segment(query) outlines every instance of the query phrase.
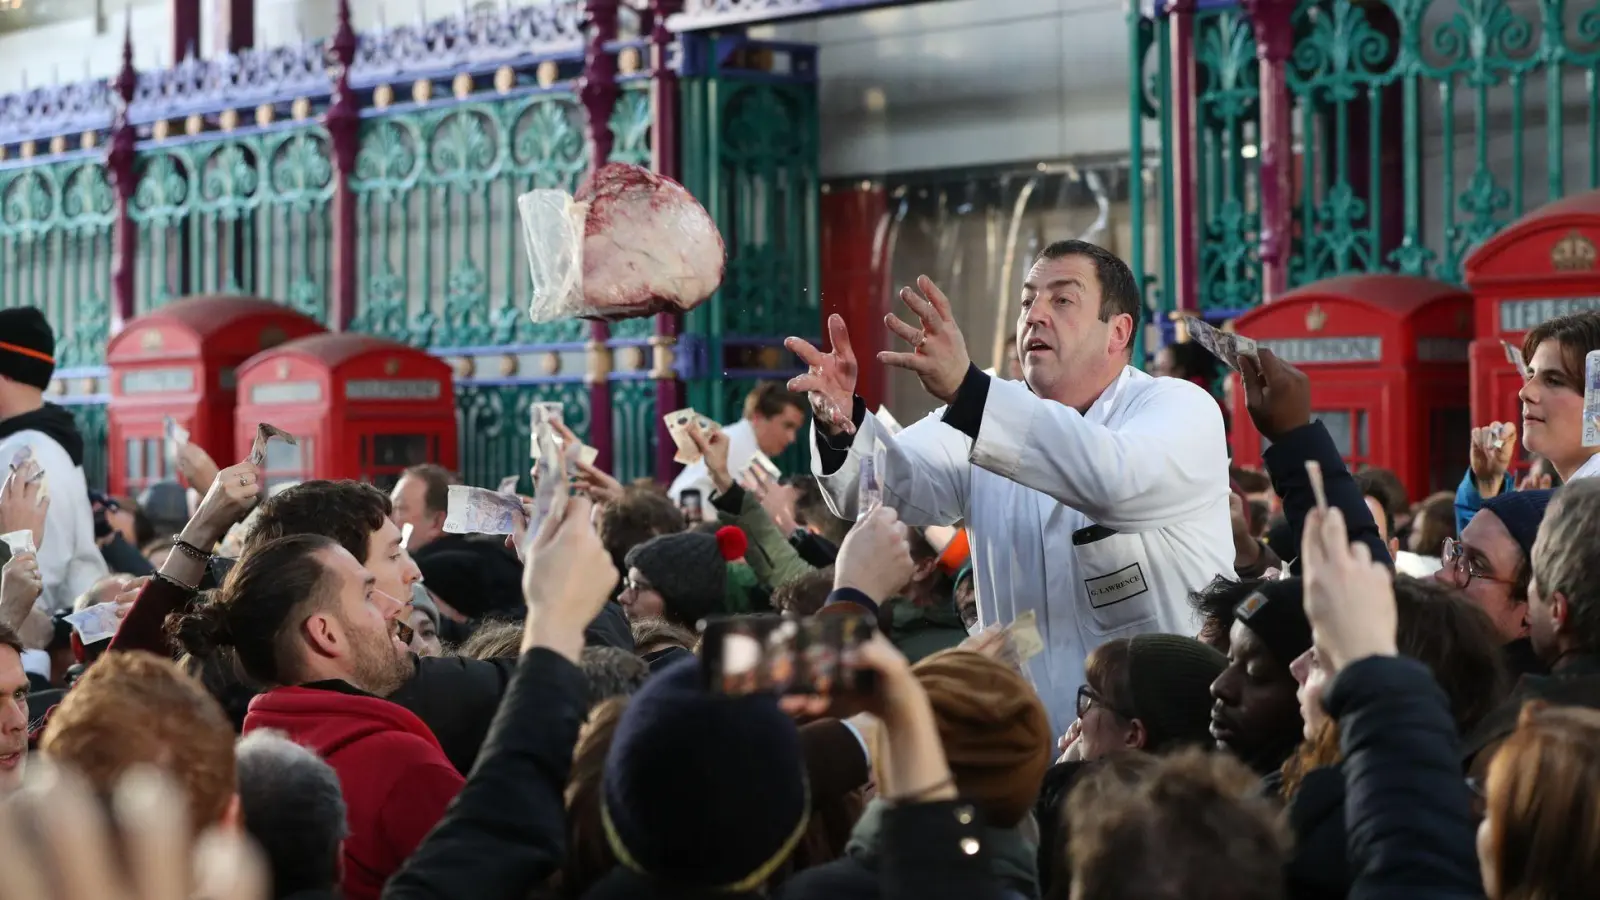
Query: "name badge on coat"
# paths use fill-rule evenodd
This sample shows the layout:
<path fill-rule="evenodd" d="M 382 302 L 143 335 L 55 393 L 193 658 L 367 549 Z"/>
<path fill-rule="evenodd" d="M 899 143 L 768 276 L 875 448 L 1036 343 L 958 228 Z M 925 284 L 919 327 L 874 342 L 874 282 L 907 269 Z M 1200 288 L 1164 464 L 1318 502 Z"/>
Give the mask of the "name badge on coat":
<path fill-rule="evenodd" d="M 1085 620 L 1093 634 L 1105 635 L 1147 623 L 1156 617 L 1148 580 L 1150 568 L 1142 539 L 1137 534 L 1123 534 L 1100 525 L 1092 525 L 1073 533 L 1073 547 L 1078 571 L 1084 587 L 1087 606 Z"/>

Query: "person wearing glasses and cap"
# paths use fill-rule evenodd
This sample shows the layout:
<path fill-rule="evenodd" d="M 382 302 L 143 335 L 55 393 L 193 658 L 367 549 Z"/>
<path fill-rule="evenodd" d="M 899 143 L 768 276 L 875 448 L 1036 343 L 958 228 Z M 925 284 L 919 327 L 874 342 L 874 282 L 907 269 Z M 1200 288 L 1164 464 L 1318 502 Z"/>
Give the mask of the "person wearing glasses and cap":
<path fill-rule="evenodd" d="M 30 457 L 43 477 L 38 486 L 27 486 L 30 497 L 36 492 L 45 508 L 43 531 L 38 540 L 38 564 L 45 589 L 39 604 L 52 613 L 65 609 L 109 571 L 97 545 L 83 464 L 85 442 L 70 412 L 43 399 L 55 370 L 55 337 L 42 312 L 34 306 L 0 310 L 0 478 L 9 478 L 17 461 Z M 9 530 L 18 523 L 0 522 L 0 531 Z"/>
<path fill-rule="evenodd" d="M 1529 641 L 1528 608 L 1528 589 L 1532 574 L 1532 548 L 1554 490 L 1524 490 L 1500 494 L 1485 501 L 1463 530 L 1459 540 L 1446 538 L 1441 559 L 1443 567 L 1434 574 L 1433 579 L 1462 591 L 1470 601 L 1489 615 L 1503 643 L 1505 663 L 1513 676 L 1547 673 Z"/>

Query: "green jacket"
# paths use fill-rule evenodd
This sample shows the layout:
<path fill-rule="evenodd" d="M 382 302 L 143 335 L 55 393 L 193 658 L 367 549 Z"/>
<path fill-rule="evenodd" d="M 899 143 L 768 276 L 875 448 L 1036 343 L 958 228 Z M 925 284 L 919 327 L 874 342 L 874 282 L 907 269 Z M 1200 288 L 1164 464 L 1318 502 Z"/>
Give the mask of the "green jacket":
<path fill-rule="evenodd" d="M 725 494 L 714 495 L 712 501 L 718 512 L 720 522 L 725 525 L 734 525 L 744 531 L 749 540 L 746 560 L 761 582 L 773 590 L 790 581 L 815 571 L 815 567 L 804 561 L 762 506 L 757 498 L 737 485 Z"/>

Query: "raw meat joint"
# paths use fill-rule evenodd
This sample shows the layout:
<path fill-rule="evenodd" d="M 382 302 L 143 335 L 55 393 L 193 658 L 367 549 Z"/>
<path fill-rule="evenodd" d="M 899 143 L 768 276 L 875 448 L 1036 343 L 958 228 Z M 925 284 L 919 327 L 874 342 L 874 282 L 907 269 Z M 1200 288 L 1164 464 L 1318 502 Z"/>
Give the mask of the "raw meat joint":
<path fill-rule="evenodd" d="M 726 255 L 723 240 L 707 212 L 681 184 L 636 165 L 612 162 L 599 169 L 572 197 L 559 190 L 538 189 L 518 197 L 534 290 L 530 314 L 535 323 L 570 317 L 611 320 L 690 310 L 708 298 L 722 282 Z"/>

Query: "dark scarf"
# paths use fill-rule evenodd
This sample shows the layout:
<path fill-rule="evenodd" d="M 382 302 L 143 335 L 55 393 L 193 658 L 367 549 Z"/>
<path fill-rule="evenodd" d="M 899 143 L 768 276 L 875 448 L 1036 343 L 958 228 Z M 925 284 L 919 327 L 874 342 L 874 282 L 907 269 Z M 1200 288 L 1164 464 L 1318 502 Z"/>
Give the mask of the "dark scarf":
<path fill-rule="evenodd" d="M 65 450 L 75 466 L 81 466 L 83 461 L 84 443 L 74 418 L 65 408 L 50 403 L 46 403 L 39 409 L 0 420 L 0 440 L 23 431 L 37 431 L 51 438 Z"/>

